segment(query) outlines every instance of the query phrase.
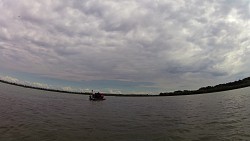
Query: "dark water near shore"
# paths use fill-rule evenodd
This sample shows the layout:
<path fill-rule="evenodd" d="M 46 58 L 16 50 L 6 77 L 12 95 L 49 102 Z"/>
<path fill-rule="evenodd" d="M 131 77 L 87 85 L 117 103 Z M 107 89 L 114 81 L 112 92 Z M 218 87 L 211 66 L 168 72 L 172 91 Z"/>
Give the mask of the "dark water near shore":
<path fill-rule="evenodd" d="M 202 95 L 183 96 L 173 97 L 106 97 L 107 101 L 95 102 L 88 101 L 88 96 L 64 94 L 22 88 L 0 83 L 0 141 L 31 141 L 35 140 L 52 141 L 100 141 L 150 141 L 193 140 L 250 140 L 250 88 L 247 88 L 224 92 Z"/>

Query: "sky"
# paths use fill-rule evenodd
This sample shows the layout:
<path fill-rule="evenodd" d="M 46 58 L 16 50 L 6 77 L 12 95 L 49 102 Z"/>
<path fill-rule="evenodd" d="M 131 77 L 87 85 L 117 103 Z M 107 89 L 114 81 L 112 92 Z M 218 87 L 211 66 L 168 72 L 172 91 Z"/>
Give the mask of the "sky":
<path fill-rule="evenodd" d="M 67 90 L 78 89 L 84 91 L 93 90 L 114 93 L 155 93 L 187 89 L 192 90 L 204 86 L 215 85 L 241 79 L 250 76 L 250 28 L 250 0 L 104 0 L 43 0 L 39 1 L 29 0 L 0 0 L 0 78 L 38 86 L 62 88 Z"/>

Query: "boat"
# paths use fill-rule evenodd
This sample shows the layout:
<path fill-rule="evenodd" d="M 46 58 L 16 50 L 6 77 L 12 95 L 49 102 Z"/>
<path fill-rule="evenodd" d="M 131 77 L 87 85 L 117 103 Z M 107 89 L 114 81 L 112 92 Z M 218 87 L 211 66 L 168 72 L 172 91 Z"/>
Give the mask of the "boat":
<path fill-rule="evenodd" d="M 89 100 L 92 101 L 100 101 L 105 100 L 104 95 L 98 92 L 99 93 L 93 93 L 89 96 Z"/>
<path fill-rule="evenodd" d="M 104 98 L 96 98 L 92 96 L 89 96 L 89 100 L 92 101 L 98 101 L 107 100 Z"/>

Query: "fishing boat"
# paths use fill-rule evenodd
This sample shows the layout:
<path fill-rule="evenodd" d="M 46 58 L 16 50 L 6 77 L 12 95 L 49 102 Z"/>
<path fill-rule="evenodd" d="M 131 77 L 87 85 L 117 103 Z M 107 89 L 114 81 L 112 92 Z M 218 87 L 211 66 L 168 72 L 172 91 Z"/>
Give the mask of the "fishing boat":
<path fill-rule="evenodd" d="M 91 95 L 89 97 L 90 102 L 91 101 L 98 101 L 107 100 L 104 98 L 96 98 Z"/>
<path fill-rule="evenodd" d="M 100 101 L 105 100 L 104 95 L 98 92 L 97 93 L 93 93 L 93 90 L 92 93 L 89 97 L 89 100 L 92 101 Z"/>

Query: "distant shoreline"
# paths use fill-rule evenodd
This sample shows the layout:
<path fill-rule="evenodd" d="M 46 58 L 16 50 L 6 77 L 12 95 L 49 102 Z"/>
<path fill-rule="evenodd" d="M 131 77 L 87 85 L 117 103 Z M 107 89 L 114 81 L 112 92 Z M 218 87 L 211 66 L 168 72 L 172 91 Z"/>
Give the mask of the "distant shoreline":
<path fill-rule="evenodd" d="M 203 94 L 219 92 L 233 90 L 248 87 L 250 86 L 250 77 L 244 79 L 236 81 L 223 84 L 215 85 L 217 86 L 212 86 L 202 87 L 197 90 L 184 90 L 182 91 L 180 90 L 172 92 L 163 92 L 157 95 L 143 94 L 118 94 L 102 93 L 106 96 L 114 96 L 133 97 L 148 97 L 167 96 L 179 96 L 190 95 Z M 91 92 L 76 92 L 72 91 L 60 90 L 45 88 L 37 87 L 11 82 L 4 80 L 0 80 L 0 82 L 7 84 L 8 84 L 25 88 L 47 91 L 52 92 L 63 93 L 74 94 L 87 95 L 91 95 Z"/>
<path fill-rule="evenodd" d="M 93 93 L 89 92 L 76 92 L 72 91 L 60 90 L 45 88 L 37 87 L 21 84 L 16 83 L 7 81 L 5 80 L 0 80 L 1 83 L 3 83 L 16 86 L 26 88 L 40 90 L 52 92 L 62 93 L 75 94 L 86 95 L 90 95 Z M 161 96 L 159 95 L 140 94 L 118 94 L 102 93 L 106 96 L 122 96 L 126 97 L 124 96 L 129 97 L 146 97 Z"/>
<path fill-rule="evenodd" d="M 170 96 L 187 95 L 204 94 L 208 93 L 212 93 L 226 91 L 238 89 L 248 87 L 250 86 L 250 77 L 246 78 L 244 78 L 244 79 L 232 82 L 224 83 L 226 84 L 221 84 L 213 86 L 210 86 L 202 87 L 197 90 L 182 90 L 184 91 L 178 90 L 179 91 L 170 92 L 160 93 L 160 96 Z"/>

